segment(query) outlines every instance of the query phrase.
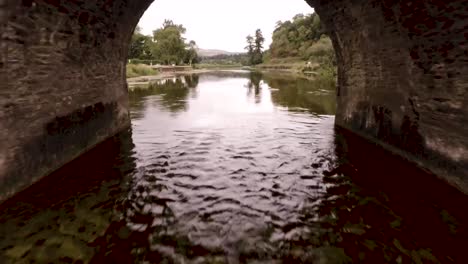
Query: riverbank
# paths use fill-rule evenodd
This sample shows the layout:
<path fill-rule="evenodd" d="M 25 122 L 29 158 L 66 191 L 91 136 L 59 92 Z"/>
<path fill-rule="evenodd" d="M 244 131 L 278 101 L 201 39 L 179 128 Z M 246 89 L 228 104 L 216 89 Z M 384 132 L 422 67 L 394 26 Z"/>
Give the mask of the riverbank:
<path fill-rule="evenodd" d="M 321 68 L 321 64 L 317 62 L 308 62 L 301 59 L 297 57 L 292 57 L 288 58 L 279 58 L 271 59 L 261 64 L 255 66 L 253 67 L 260 70 L 269 71 L 282 71 L 300 74 L 304 74 L 313 75 L 317 74 L 317 70 Z"/>
<path fill-rule="evenodd" d="M 129 89 L 144 86 L 151 82 L 165 79 L 194 74 L 199 74 L 216 71 L 237 70 L 241 69 L 261 72 L 266 73 L 272 73 L 291 76 L 298 78 L 323 81 L 328 82 L 335 82 L 334 76 L 325 75 L 320 70 L 320 64 L 308 65 L 302 61 L 290 61 L 288 62 L 277 62 L 261 64 L 251 67 L 240 66 L 234 67 L 204 67 L 191 69 L 182 71 L 158 72 L 156 74 L 127 78 L 127 81 Z"/>
<path fill-rule="evenodd" d="M 268 61 L 258 65 L 251 68 L 254 70 L 264 72 L 284 73 L 285 74 L 292 75 L 299 78 L 303 78 L 316 81 L 336 84 L 336 68 L 331 63 L 327 63 L 316 61 L 311 61 L 307 62 L 300 59 L 296 57 L 289 57 L 291 58 L 271 59 Z"/>
<path fill-rule="evenodd" d="M 128 78 L 127 79 L 128 86 L 130 89 L 137 86 L 141 86 L 146 85 L 151 82 L 181 76 L 195 74 L 199 74 L 209 72 L 214 70 L 212 69 L 193 69 L 191 70 L 182 71 L 166 72 L 161 72 L 157 74 L 153 75 L 143 76 Z"/>

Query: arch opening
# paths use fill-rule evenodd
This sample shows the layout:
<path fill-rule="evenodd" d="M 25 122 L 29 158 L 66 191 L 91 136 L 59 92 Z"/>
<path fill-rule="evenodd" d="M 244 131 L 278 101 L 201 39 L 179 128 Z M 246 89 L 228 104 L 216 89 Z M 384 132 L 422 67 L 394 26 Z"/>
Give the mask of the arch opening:
<path fill-rule="evenodd" d="M 1 9 L 9 12 L 2 12 L 2 59 L 5 69 L 3 77 L 7 85 L 1 89 L 9 96 L 2 96 L 2 104 L 5 110 L 2 119 L 2 149 L 0 156 L 1 200 L 6 198 L 70 161 L 105 139 L 130 126 L 128 111 L 128 92 L 126 78 L 126 65 L 128 61 L 129 47 L 133 32 L 141 17 L 153 1 L 98 1 L 94 3 L 83 1 L 60 1 L 32 0 L 19 2 L 8 1 Z"/>

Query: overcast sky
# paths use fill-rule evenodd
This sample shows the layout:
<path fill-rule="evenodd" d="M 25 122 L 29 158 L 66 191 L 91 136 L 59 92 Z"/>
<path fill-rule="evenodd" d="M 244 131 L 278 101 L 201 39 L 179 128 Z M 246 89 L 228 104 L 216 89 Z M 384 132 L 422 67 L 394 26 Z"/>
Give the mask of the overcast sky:
<path fill-rule="evenodd" d="M 144 34 L 151 34 L 152 30 L 160 27 L 165 19 L 170 19 L 179 24 L 183 24 L 187 30 L 185 37 L 189 40 L 195 40 L 200 48 L 209 49 L 220 49 L 235 52 L 242 52 L 245 45 L 245 37 L 249 34 L 253 34 L 258 27 L 262 30 L 266 39 L 265 47 L 268 47 L 271 42 L 271 38 L 276 22 L 280 20 L 284 21 L 289 20 L 295 15 L 299 13 L 312 13 L 313 9 L 306 4 L 304 0 L 155 0 L 141 19 L 139 24 Z"/>

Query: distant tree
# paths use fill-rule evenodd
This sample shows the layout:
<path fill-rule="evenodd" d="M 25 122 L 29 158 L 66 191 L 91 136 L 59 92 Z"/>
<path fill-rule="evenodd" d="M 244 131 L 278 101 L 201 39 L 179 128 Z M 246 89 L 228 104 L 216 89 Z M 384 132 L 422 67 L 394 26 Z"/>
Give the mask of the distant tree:
<path fill-rule="evenodd" d="M 264 38 L 261 30 L 259 29 L 257 29 L 255 35 L 255 51 L 258 52 L 262 52 L 263 50 L 263 44 L 265 40 L 265 38 Z"/>
<path fill-rule="evenodd" d="M 255 33 L 255 47 L 253 60 L 253 64 L 259 64 L 263 62 L 263 44 L 265 40 L 265 38 L 264 38 L 261 30 L 259 29 L 257 29 Z"/>
<path fill-rule="evenodd" d="M 200 59 L 197 53 L 196 46 L 196 42 L 192 40 L 188 43 L 185 42 L 185 38 L 183 36 L 186 31 L 185 26 L 176 24 L 171 20 L 165 19 L 160 29 L 153 30 L 153 36 L 146 36 L 141 33 L 141 28 L 137 26 L 134 31 L 131 41 L 128 55 L 129 59 L 150 60 L 155 61 L 158 63 L 169 65 L 170 64 L 174 64 L 178 65 L 184 63 L 190 64 L 199 63 Z"/>
<path fill-rule="evenodd" d="M 320 40 L 325 31 L 317 14 L 314 13 L 306 15 L 300 14 L 294 16 L 292 20 L 279 23 L 277 23 L 273 36 L 273 40 L 270 47 L 271 58 L 300 57 L 305 60 L 309 59 L 311 55 L 309 48 L 316 42 Z"/>
<path fill-rule="evenodd" d="M 199 63 L 200 59 L 196 50 L 196 42 L 192 40 L 189 43 L 186 51 L 185 60 L 184 62 L 190 65 L 194 64 Z"/>
<path fill-rule="evenodd" d="M 248 54 L 246 53 L 239 53 L 237 54 L 221 54 L 213 56 L 208 56 L 202 57 L 201 56 L 200 61 L 206 64 L 227 65 L 250 65 L 250 58 Z"/>
<path fill-rule="evenodd" d="M 152 48 L 152 52 L 155 58 L 164 64 L 181 64 L 184 60 L 186 56 L 186 47 L 185 40 L 182 35 L 187 31 L 182 25 L 176 25 L 173 21 L 169 20 L 165 20 L 163 24 L 162 28 L 153 31 L 153 36 L 154 44 Z"/>
<path fill-rule="evenodd" d="M 143 35 L 141 32 L 141 28 L 137 26 L 134 31 L 129 47 L 128 58 L 131 59 L 149 60 L 152 56 L 151 49 L 152 41 L 151 37 Z"/>
<path fill-rule="evenodd" d="M 247 54 L 249 57 L 249 63 L 250 65 L 254 65 L 259 64 L 263 62 L 263 46 L 265 39 L 263 36 L 261 29 L 257 29 L 255 33 L 255 38 L 250 35 L 246 36 L 247 46 L 244 48 L 247 50 Z"/>
<path fill-rule="evenodd" d="M 317 13 L 304 15 L 300 14 L 293 17 L 291 21 L 277 22 L 276 27 L 273 33 L 273 39 L 269 49 L 264 55 L 264 59 L 272 61 L 273 59 L 292 58 L 296 60 L 301 60 L 306 61 L 303 71 L 313 71 L 317 73 L 317 78 L 330 81 L 335 83 L 337 74 L 336 63 L 336 58 L 331 39 L 325 35 L 325 30 Z"/>
<path fill-rule="evenodd" d="M 163 23 L 163 24 L 162 28 L 165 29 L 171 28 L 175 28 L 179 31 L 181 35 L 186 33 L 186 28 L 182 26 L 184 25 L 179 25 L 175 24 L 172 20 L 165 19 Z"/>
<path fill-rule="evenodd" d="M 274 32 L 275 31 L 281 28 L 283 24 L 284 23 L 280 20 L 276 22 L 275 28 Z"/>
<path fill-rule="evenodd" d="M 251 35 L 249 35 L 246 37 L 247 45 L 245 48 L 247 50 L 247 54 L 249 57 L 249 64 L 252 65 L 253 63 L 253 59 L 255 50 L 255 46 L 254 39 Z"/>

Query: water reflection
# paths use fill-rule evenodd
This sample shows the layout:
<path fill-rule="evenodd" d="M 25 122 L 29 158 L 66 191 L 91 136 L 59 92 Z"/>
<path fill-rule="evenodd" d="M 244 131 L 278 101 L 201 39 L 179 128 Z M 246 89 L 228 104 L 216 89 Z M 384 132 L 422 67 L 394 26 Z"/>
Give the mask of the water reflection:
<path fill-rule="evenodd" d="M 274 75 L 237 71 L 184 76 L 155 83 L 130 92 L 133 133 L 126 132 L 107 142 L 0 206 L 0 263 L 28 263 L 34 261 L 44 263 L 355 263 L 468 263 L 464 250 L 468 245 L 467 197 L 414 167 L 343 131 L 334 129 L 334 91 L 311 81 Z"/>
<path fill-rule="evenodd" d="M 188 88 L 196 88 L 198 86 L 199 82 L 199 75 L 194 74 L 192 75 L 186 75 L 183 77 Z"/>
<path fill-rule="evenodd" d="M 302 78 L 296 78 L 286 77 L 276 74 L 274 75 L 265 75 L 264 80 L 272 89 L 272 99 L 275 104 L 286 107 L 294 111 L 301 111 L 319 115 L 333 115 L 336 113 L 335 88 L 333 87 L 327 86 L 318 81 L 314 81 Z"/>
<path fill-rule="evenodd" d="M 145 107 L 143 98 L 150 96 L 161 96 L 161 105 L 157 105 L 173 113 L 176 113 L 187 110 L 187 102 L 188 98 L 195 99 L 197 96 L 197 92 L 196 88 L 199 82 L 199 75 L 187 75 L 174 78 L 159 80 L 150 84 L 133 87 L 130 93 L 129 92 L 130 106 L 134 109 L 144 110 Z M 141 113 L 141 111 L 134 111 L 133 113 Z"/>
<path fill-rule="evenodd" d="M 262 98 L 260 93 L 261 89 L 261 83 L 263 76 L 262 72 L 257 72 L 253 71 L 249 73 L 249 80 L 246 86 L 248 90 L 247 96 L 252 96 L 253 93 L 254 95 L 255 103 L 260 104 Z"/>

